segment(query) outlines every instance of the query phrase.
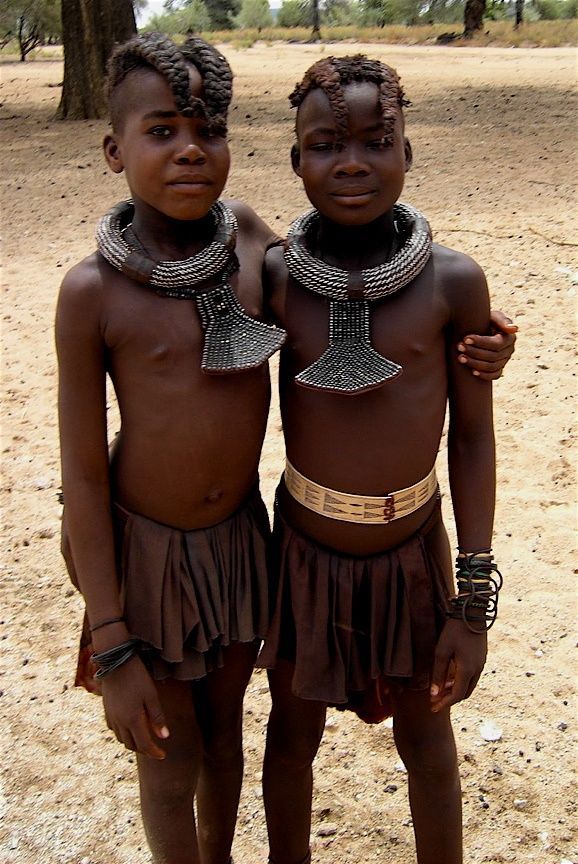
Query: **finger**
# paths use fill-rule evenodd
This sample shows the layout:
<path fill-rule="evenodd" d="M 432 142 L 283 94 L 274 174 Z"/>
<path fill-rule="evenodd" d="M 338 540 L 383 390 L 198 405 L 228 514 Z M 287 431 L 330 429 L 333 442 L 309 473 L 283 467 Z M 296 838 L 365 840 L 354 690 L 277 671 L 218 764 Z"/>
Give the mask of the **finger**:
<path fill-rule="evenodd" d="M 167 739 L 170 734 L 160 702 L 155 694 L 148 696 L 145 701 L 145 708 L 149 723 L 154 733 L 158 738 Z"/>
<path fill-rule="evenodd" d="M 475 349 L 484 350 L 494 353 L 504 351 L 508 356 L 513 352 L 516 340 L 513 335 L 506 335 L 500 333 L 492 335 L 481 335 L 471 334 L 466 336 L 459 343 L 458 348 L 471 355 Z"/>
<path fill-rule="evenodd" d="M 469 699 L 476 687 L 480 678 L 481 673 L 472 678 L 469 686 L 466 692 L 465 699 Z"/>
<path fill-rule="evenodd" d="M 445 684 L 448 679 L 449 668 L 451 657 L 447 652 L 438 650 L 435 654 L 432 675 L 432 681 L 430 689 L 430 695 L 433 702 L 440 699 L 445 688 Z"/>
<path fill-rule="evenodd" d="M 454 685 L 451 691 L 447 692 L 442 698 L 432 706 L 432 711 L 436 713 L 445 709 L 465 699 L 472 676 L 458 669 L 456 673 Z"/>
<path fill-rule="evenodd" d="M 164 759 L 166 755 L 165 751 L 158 746 L 151 735 L 148 718 L 144 711 L 143 711 L 137 722 L 132 728 L 136 749 L 138 753 L 154 759 L 160 760 Z"/>
<path fill-rule="evenodd" d="M 508 357 L 501 358 L 499 354 L 491 354 L 489 351 L 485 352 L 476 352 L 477 356 L 473 357 L 472 355 L 460 354 L 457 361 L 464 366 L 468 366 L 472 369 L 476 369 L 480 372 L 499 372 L 506 364 Z"/>
<path fill-rule="evenodd" d="M 132 752 L 136 752 L 137 749 L 135 741 L 129 729 L 124 728 L 120 728 L 115 730 L 115 734 L 119 743 L 123 744 L 126 749 Z"/>
<path fill-rule="evenodd" d="M 506 332 L 513 333 L 517 332 L 518 328 L 509 317 L 500 310 L 491 310 L 490 317 L 492 324 L 496 327 Z"/>
<path fill-rule="evenodd" d="M 476 370 L 472 370 L 471 374 L 475 377 L 481 380 L 494 381 L 502 378 L 504 373 L 501 367 L 498 371 L 492 372 L 484 372 Z"/>
<path fill-rule="evenodd" d="M 476 362 L 495 363 L 504 366 L 511 356 L 513 352 L 509 347 L 502 350 L 490 350 L 478 347 L 471 346 L 467 346 L 467 350 L 458 354 L 458 360 L 461 362 L 467 362 L 471 364 Z"/>

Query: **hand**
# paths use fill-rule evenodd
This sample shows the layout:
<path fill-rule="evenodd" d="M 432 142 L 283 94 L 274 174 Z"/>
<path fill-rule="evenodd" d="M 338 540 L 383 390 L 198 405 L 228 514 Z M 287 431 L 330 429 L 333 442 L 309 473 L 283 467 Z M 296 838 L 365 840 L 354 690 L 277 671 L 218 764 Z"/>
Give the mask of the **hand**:
<path fill-rule="evenodd" d="M 432 712 L 436 713 L 469 697 L 475 688 L 484 666 L 487 652 L 487 633 L 472 633 L 461 620 L 448 619 L 436 646 L 430 693 L 431 698 Z"/>
<path fill-rule="evenodd" d="M 493 335 L 487 336 L 482 336 L 474 334 L 465 336 L 463 340 L 457 345 L 458 361 L 471 369 L 473 375 L 484 380 L 495 380 L 501 377 L 505 366 L 515 350 L 516 333 L 519 329 L 511 320 L 500 311 L 491 310 L 491 319 Z"/>
<path fill-rule="evenodd" d="M 107 724 L 119 742 L 124 744 L 126 748 L 155 759 L 164 759 L 166 754 L 156 743 L 154 738 L 166 739 L 170 734 L 168 730 L 154 682 L 138 656 L 135 656 L 117 669 L 101 679 L 103 699 Z"/>

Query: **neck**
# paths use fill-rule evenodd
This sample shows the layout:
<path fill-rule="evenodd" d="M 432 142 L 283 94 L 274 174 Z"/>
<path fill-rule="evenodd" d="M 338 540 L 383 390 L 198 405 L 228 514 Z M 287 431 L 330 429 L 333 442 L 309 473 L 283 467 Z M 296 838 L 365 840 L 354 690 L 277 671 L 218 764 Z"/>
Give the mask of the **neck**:
<path fill-rule="evenodd" d="M 210 213 L 197 220 L 184 221 L 170 218 L 150 207 L 136 206 L 132 223 L 132 230 L 135 236 L 151 258 L 158 261 L 167 260 L 180 260 L 193 256 L 212 241 L 215 231 L 215 225 L 214 220 Z"/>
<path fill-rule="evenodd" d="M 317 234 L 311 240 L 311 250 L 314 255 L 333 265 L 346 269 L 367 269 L 388 261 L 398 248 L 397 235 L 394 224 L 393 212 L 389 211 L 374 221 L 364 225 L 345 225 L 331 221 L 321 214 Z"/>

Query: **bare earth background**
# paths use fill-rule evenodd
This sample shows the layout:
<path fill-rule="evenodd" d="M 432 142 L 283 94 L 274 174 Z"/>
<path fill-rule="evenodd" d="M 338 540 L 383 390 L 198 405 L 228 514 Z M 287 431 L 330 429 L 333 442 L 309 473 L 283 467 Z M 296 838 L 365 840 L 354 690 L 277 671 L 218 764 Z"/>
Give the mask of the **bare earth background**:
<path fill-rule="evenodd" d="M 307 204 L 287 160 L 293 127 L 285 96 L 306 68 L 324 53 L 364 50 L 397 66 L 414 105 L 406 112 L 415 158 L 403 197 L 429 214 L 436 239 L 473 255 L 487 272 L 495 304 L 513 316 L 521 328 L 516 356 L 495 389 L 499 471 L 499 496 L 494 547 L 507 580 L 485 674 L 472 699 L 454 709 L 462 772 L 467 863 L 536 862 L 544 864 L 578 863 L 574 795 L 575 705 L 573 549 L 575 437 L 572 404 L 575 388 L 573 321 L 576 304 L 576 200 L 572 143 L 575 138 L 575 51 L 571 49 L 459 49 L 340 45 L 257 45 L 243 52 L 224 47 L 237 76 L 231 131 L 233 170 L 226 194 L 247 200 L 280 234 Z M 100 151 L 104 122 L 54 123 L 51 119 L 60 96 L 61 62 L 2 63 L 2 205 L 5 302 L 2 315 L 4 350 L 3 499 L 6 547 L 2 579 L 0 707 L 3 745 L 0 856 L 2 864 L 143 864 L 149 860 L 140 823 L 133 757 L 113 741 L 103 722 L 100 700 L 72 688 L 72 680 L 82 603 L 68 583 L 59 555 L 59 474 L 52 319 L 59 281 L 68 267 L 92 250 L 96 217 L 125 195 L 124 181 L 107 173 Z M 406 782 L 387 726 L 367 727 L 355 718 L 331 711 L 316 767 L 316 789 L 312 835 L 316 861 L 325 864 L 414 861 Z M 260 785 L 260 767 L 269 702 L 265 674 L 254 675 L 246 699 L 246 774 L 234 851 L 237 864 L 264 864 L 267 855 Z M 283 461 L 279 414 L 274 407 L 261 467 L 268 503 Z M 447 490 L 443 452 L 439 461 L 443 490 Z"/>

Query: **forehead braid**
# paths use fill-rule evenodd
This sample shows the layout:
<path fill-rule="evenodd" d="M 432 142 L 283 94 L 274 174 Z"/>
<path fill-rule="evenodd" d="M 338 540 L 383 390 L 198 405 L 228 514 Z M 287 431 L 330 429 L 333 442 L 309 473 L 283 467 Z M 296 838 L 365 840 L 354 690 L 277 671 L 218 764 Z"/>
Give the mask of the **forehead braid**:
<path fill-rule="evenodd" d="M 348 121 L 348 111 L 343 89 L 347 85 L 356 82 L 368 82 L 377 85 L 379 103 L 384 125 L 384 142 L 391 145 L 393 141 L 394 127 L 398 109 L 411 104 L 405 97 L 397 71 L 387 65 L 376 60 L 372 60 L 363 55 L 359 54 L 340 58 L 331 57 L 318 61 L 307 70 L 301 82 L 297 84 L 289 98 L 291 105 L 298 108 L 310 92 L 316 89 L 321 89 L 327 97 L 336 122 L 338 138 L 343 138 L 347 135 Z"/>
<path fill-rule="evenodd" d="M 204 116 L 214 132 L 225 132 L 227 127 L 227 114 L 232 96 L 232 73 L 226 58 L 211 45 L 198 38 L 191 37 L 180 47 L 161 33 L 148 33 L 134 38 L 118 46 L 112 53 L 108 63 L 107 92 L 114 126 L 121 118 L 121 109 L 115 105 L 115 92 L 128 74 L 138 69 L 153 69 L 164 77 L 172 93 L 177 110 L 184 116 Z M 202 76 L 205 99 L 201 100 L 191 94 L 188 63 L 194 65 Z"/>

